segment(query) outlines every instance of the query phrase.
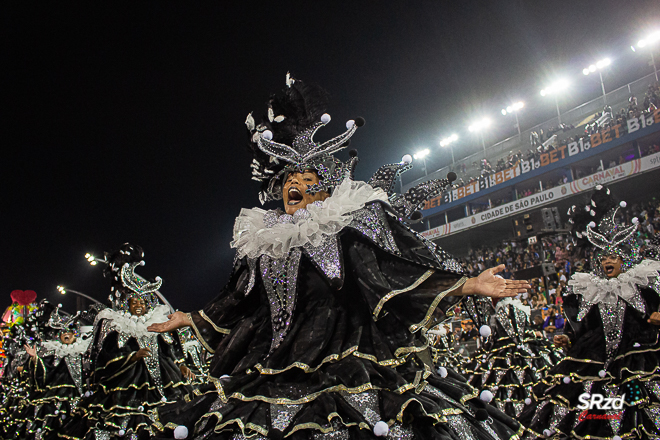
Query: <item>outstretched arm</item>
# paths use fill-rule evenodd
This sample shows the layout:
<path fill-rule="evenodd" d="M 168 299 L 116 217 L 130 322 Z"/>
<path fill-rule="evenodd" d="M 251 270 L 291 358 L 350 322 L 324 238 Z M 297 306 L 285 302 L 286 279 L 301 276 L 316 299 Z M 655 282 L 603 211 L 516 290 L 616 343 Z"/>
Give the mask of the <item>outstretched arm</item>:
<path fill-rule="evenodd" d="M 188 327 L 192 325 L 192 321 L 189 316 L 190 315 L 180 311 L 175 312 L 175 313 L 168 315 L 168 321 L 161 323 L 151 324 L 146 330 L 153 332 L 162 333 L 176 330 L 181 328 Z"/>
<path fill-rule="evenodd" d="M 497 274 L 505 269 L 505 264 L 501 265 L 485 270 L 477 277 L 471 278 L 466 281 L 460 289 L 457 289 L 454 295 L 475 295 L 498 298 L 510 297 L 514 297 L 519 294 L 525 293 L 531 287 L 527 280 L 508 280 L 503 278 Z"/>

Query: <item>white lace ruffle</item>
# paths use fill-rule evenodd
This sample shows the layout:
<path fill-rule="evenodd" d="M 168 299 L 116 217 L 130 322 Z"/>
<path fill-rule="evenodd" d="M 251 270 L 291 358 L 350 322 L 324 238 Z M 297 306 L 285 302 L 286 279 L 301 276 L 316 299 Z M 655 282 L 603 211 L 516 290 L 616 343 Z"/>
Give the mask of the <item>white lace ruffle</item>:
<path fill-rule="evenodd" d="M 303 246 L 308 243 L 314 246 L 319 246 L 323 241 L 323 236 L 336 234 L 351 222 L 353 218 L 348 214 L 362 208 L 367 203 L 377 200 L 387 202 L 388 198 L 386 193 L 380 188 L 376 189 L 364 182 L 345 179 L 335 190 L 332 196 L 323 201 L 321 207 L 311 204 L 306 207 L 310 217 L 301 219 L 295 223 L 278 223 L 269 228 L 264 221 L 264 216 L 268 211 L 259 208 L 247 209 L 242 209 L 235 222 L 231 246 L 237 249 L 238 258 L 242 258 L 246 255 L 250 258 L 257 258 L 264 254 L 274 258 L 280 258 L 288 254 L 290 249 Z"/>
<path fill-rule="evenodd" d="M 644 287 L 649 285 L 659 276 L 660 266 L 660 262 L 653 260 L 644 260 L 627 271 L 614 278 L 602 278 L 593 274 L 587 273 L 577 273 L 572 276 L 568 283 L 573 289 L 573 293 L 582 295 L 583 299 L 591 303 L 604 303 L 615 304 L 619 298 L 629 301 L 637 292 L 637 286 Z"/>
<path fill-rule="evenodd" d="M 59 357 L 64 357 L 70 355 L 75 355 L 84 353 L 87 349 L 91 341 L 91 338 L 85 339 L 78 338 L 75 342 L 71 344 L 64 344 L 58 340 L 54 340 L 44 341 L 42 344 L 43 349 Z"/>
<path fill-rule="evenodd" d="M 497 302 L 496 311 L 499 311 L 500 309 L 510 305 L 519 310 L 523 311 L 526 315 L 529 320 L 531 313 L 531 307 L 523 305 L 523 304 L 519 299 L 510 297 L 506 297 L 501 299 Z"/>
<path fill-rule="evenodd" d="M 137 337 L 146 336 L 154 333 L 148 331 L 147 327 L 152 324 L 166 322 L 170 313 L 169 307 L 162 305 L 158 305 L 144 315 L 140 316 L 131 315 L 129 312 L 123 312 L 108 308 L 101 311 L 97 316 L 96 320 L 107 319 L 110 323 L 110 328 L 133 337 Z"/>

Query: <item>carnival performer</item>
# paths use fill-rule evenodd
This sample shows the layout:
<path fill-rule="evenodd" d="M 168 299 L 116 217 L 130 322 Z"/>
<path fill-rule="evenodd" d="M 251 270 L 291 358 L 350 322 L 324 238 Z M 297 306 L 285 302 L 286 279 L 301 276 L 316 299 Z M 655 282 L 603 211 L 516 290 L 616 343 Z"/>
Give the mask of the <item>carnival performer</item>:
<path fill-rule="evenodd" d="M 33 426 L 34 410 L 32 399 L 34 392 L 34 384 L 31 378 L 29 364 L 30 357 L 26 350 L 26 346 L 34 345 L 35 341 L 41 339 L 44 323 L 48 318 L 53 308 L 45 299 L 36 304 L 36 292 L 29 290 L 24 291 L 16 290 L 11 293 L 13 304 L 8 308 L 9 314 L 5 313 L 3 318 L 9 327 L 9 331 L 4 336 L 3 347 L 6 357 L 2 379 L 2 407 L 0 411 L 0 438 L 31 438 L 34 434 Z"/>
<path fill-rule="evenodd" d="M 80 314 L 64 317 L 60 315 L 60 306 L 50 313 L 47 325 L 51 331 L 51 338 L 42 342 L 36 346 L 26 346 L 26 351 L 30 357 L 29 372 L 34 389 L 31 398 L 31 403 L 34 407 L 34 415 L 30 429 L 36 439 L 47 438 L 59 430 L 64 420 L 70 415 L 77 405 L 84 392 L 85 386 L 83 379 L 83 356 L 89 345 L 90 339 L 82 339 L 81 332 Z"/>
<path fill-rule="evenodd" d="M 617 212 L 626 203 L 616 204 L 608 188 L 598 186 L 586 207 L 574 207 L 570 210 L 573 233 L 578 245 L 592 250 L 591 273 L 576 273 L 571 277 L 563 304 L 567 320 L 565 334 L 554 336 L 555 344 L 567 348 L 567 354 L 534 388 L 534 400 L 524 411 L 519 420 L 529 428 L 530 435 L 544 438 L 655 439 L 660 438 L 660 348 L 659 331 L 660 281 L 659 276 L 660 262 L 643 258 L 634 237 L 638 223 L 635 218 L 632 225 L 625 225 L 617 220 Z"/>
<path fill-rule="evenodd" d="M 487 301 L 491 313 L 483 313 L 490 318 L 488 324 L 481 325 L 480 332 L 485 339 L 482 346 L 464 366 L 462 373 L 466 375 L 470 384 L 478 389 L 489 392 L 498 408 L 513 417 L 518 417 L 525 406 L 531 400 L 532 386 L 542 378 L 550 368 L 554 366 L 562 356 L 561 352 L 541 334 L 530 329 L 529 317 L 531 313 L 530 307 L 523 305 L 519 298 L 505 298 L 498 301 L 493 299 L 494 307 Z"/>
<path fill-rule="evenodd" d="M 437 368 L 441 367 L 450 368 L 455 371 L 459 371 L 464 361 L 463 357 L 456 348 L 454 343 L 453 334 L 451 330 L 450 324 L 441 324 L 428 331 L 429 345 L 433 362 Z"/>
<path fill-rule="evenodd" d="M 159 305 L 154 293 L 162 284 L 162 280 L 148 281 L 134 272 L 135 268 L 143 263 L 144 253 L 139 246 L 124 244 L 120 250 L 106 257 L 106 271 L 113 279 L 112 293 L 110 297 L 113 307 L 102 310 L 97 315 L 93 338 L 89 350 L 91 365 L 90 383 L 92 394 L 81 400 L 77 414 L 66 422 L 59 436 L 70 439 L 145 439 L 153 436 L 159 427 L 152 419 L 154 409 L 166 403 L 181 400 L 190 390 L 184 376 L 192 377 L 188 368 L 184 365 L 177 334 L 165 333 L 158 334 L 146 330 L 150 324 L 166 321 L 170 310 L 167 306 Z"/>
<path fill-rule="evenodd" d="M 480 400 L 474 389 L 449 372 L 445 377 L 435 374 L 428 352 L 426 326 L 465 295 L 513 296 L 527 288 L 526 282 L 506 281 L 494 275 L 502 268 L 486 270 L 477 278 L 467 279 L 460 263 L 404 224 L 427 198 L 436 195 L 450 183 L 447 179 L 428 181 L 399 196 L 391 192 L 399 172 L 410 168 L 411 158 L 381 168 L 368 183 L 352 180 L 357 154 L 354 150 L 346 164 L 331 155 L 344 147 L 364 120 L 349 120 L 346 132 L 322 144 L 314 141 L 315 132 L 331 120 L 326 110 L 325 92 L 288 77 L 284 95 L 270 99 L 267 120 L 257 126 L 251 114 L 247 119 L 253 154 L 253 177 L 262 182 L 261 201 L 283 199 L 285 211 L 256 209 L 242 210 L 235 223 L 233 247 L 237 249 L 236 261 L 228 285 L 202 310 L 190 313 L 175 312 L 167 323 L 151 325 L 150 331 L 169 331 L 190 325 L 207 350 L 215 353 L 208 376 L 212 384 L 198 391 L 202 394 L 183 405 L 170 405 L 159 410 L 160 422 L 174 429 L 173 436 L 215 439 L 328 439 L 413 438 L 434 439 L 445 438 L 486 439 L 515 437 L 521 427 L 514 420 Z"/>

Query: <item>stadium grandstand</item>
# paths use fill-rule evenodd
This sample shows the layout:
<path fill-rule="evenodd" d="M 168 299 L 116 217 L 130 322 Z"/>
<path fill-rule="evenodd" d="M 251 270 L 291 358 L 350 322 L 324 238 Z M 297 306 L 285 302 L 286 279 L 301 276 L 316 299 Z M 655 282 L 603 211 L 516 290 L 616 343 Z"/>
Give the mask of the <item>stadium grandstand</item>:
<path fill-rule="evenodd" d="M 632 203 L 644 203 L 660 198 L 660 88 L 655 74 L 651 74 L 557 116 L 489 147 L 485 145 L 482 152 L 457 160 L 450 166 L 428 173 L 423 178 L 401 183 L 404 191 L 426 180 L 444 177 L 452 170 L 458 177 L 452 188 L 427 203 L 422 211 L 424 218 L 414 229 L 463 258 L 466 249 L 501 249 L 504 243 L 518 242 L 520 246 L 566 230 L 566 212 L 568 207 L 585 197 L 584 193 L 599 184 L 608 184 L 614 192 Z"/>

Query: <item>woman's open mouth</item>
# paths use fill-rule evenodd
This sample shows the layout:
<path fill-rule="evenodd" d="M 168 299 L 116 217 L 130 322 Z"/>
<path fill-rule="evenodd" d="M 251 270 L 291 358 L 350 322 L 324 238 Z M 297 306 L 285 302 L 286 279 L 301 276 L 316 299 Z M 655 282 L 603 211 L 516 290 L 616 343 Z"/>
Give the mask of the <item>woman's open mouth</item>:
<path fill-rule="evenodd" d="M 288 200 L 287 205 L 295 205 L 299 203 L 303 200 L 303 194 L 295 187 L 291 187 L 288 191 Z"/>
<path fill-rule="evenodd" d="M 611 265 L 606 265 L 605 267 L 605 271 L 608 275 L 613 273 L 615 268 Z"/>

